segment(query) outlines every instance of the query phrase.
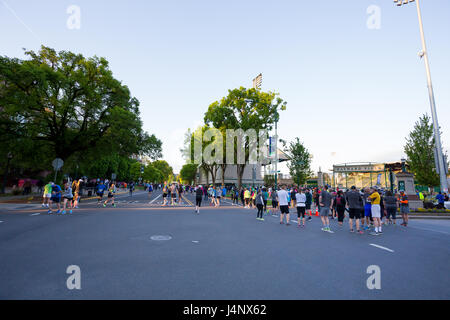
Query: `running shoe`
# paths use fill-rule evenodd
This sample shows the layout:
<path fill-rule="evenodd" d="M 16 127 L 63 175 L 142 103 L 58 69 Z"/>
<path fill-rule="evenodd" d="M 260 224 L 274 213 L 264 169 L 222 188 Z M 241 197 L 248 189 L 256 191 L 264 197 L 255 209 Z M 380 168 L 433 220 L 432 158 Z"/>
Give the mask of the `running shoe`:
<path fill-rule="evenodd" d="M 265 219 L 264 218 L 260 218 L 261 221 L 265 221 Z"/>
<path fill-rule="evenodd" d="M 60 213 L 64 215 L 65 213 L 66 215 L 66 211 L 64 210 Z"/>
<path fill-rule="evenodd" d="M 284 222 L 280 222 L 280 224 L 284 224 Z"/>
<path fill-rule="evenodd" d="M 72 210 L 71 211 L 70 209 L 69 214 L 72 214 Z"/>
<path fill-rule="evenodd" d="M 48 214 L 53 214 L 52 210 L 48 210 Z"/>
<path fill-rule="evenodd" d="M 285 225 L 289 226 L 292 224 L 288 223 Z"/>
<path fill-rule="evenodd" d="M 117 206 L 114 204 L 111 205 L 115 208 Z"/>
<path fill-rule="evenodd" d="M 60 214 L 62 212 L 59 210 L 57 210 L 56 214 Z"/>
<path fill-rule="evenodd" d="M 45 204 L 42 204 L 42 207 L 46 207 Z"/>
<path fill-rule="evenodd" d="M 103 204 L 103 207 L 106 207 L 106 204 Z"/>
<path fill-rule="evenodd" d="M 369 234 L 374 236 L 378 236 L 380 234 L 377 232 L 370 232 Z"/>
<path fill-rule="evenodd" d="M 354 229 L 350 229 L 350 232 L 353 233 L 354 233 Z"/>
<path fill-rule="evenodd" d="M 364 234 L 364 232 L 360 230 L 358 230 L 357 233 L 360 234 Z"/>

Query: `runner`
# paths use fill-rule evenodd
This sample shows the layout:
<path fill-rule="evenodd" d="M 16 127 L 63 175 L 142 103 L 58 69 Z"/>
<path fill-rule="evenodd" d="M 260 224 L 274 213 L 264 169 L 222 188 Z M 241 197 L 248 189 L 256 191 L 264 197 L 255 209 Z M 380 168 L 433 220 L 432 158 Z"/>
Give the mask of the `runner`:
<path fill-rule="evenodd" d="M 72 214 L 73 210 L 73 205 L 72 201 L 73 199 L 73 195 L 71 185 L 69 182 L 66 182 L 64 186 L 65 188 L 64 197 L 64 201 L 62 214 L 66 214 L 66 207 L 68 202 L 69 204 L 69 209 L 70 207 L 69 214 Z"/>
<path fill-rule="evenodd" d="M 61 187 L 58 185 L 52 182 L 52 195 L 50 201 L 50 203 L 48 213 L 53 215 L 52 208 L 53 203 L 56 203 L 58 209 L 56 213 L 59 214 L 61 210 L 61 203 L 60 205 L 61 199 Z"/>
<path fill-rule="evenodd" d="M 52 182 L 50 182 L 44 186 L 43 200 L 42 207 L 50 208 L 49 207 L 49 205 L 50 199 L 52 195 Z"/>
<path fill-rule="evenodd" d="M 371 203 L 371 212 L 374 224 L 375 229 L 374 232 L 370 233 L 372 235 L 381 235 L 382 233 L 381 218 L 381 205 L 380 207 L 381 198 L 376 187 L 372 187 L 371 190 L 372 192 L 368 199 Z"/>
<path fill-rule="evenodd" d="M 264 213 L 266 216 L 269 212 L 268 208 L 267 210 L 267 205 L 269 194 L 266 188 L 264 188 L 266 187 L 262 188 L 262 192 L 264 204 Z"/>
<path fill-rule="evenodd" d="M 351 186 L 351 191 L 347 192 L 346 196 L 347 198 L 346 205 L 349 210 L 349 220 L 350 232 L 354 232 L 353 225 L 353 220 L 355 220 L 356 230 L 357 234 L 363 234 L 364 232 L 360 230 L 360 225 L 361 213 L 364 213 L 363 204 L 363 199 L 361 195 L 355 186 Z"/>
<path fill-rule="evenodd" d="M 280 224 L 284 224 L 284 216 L 286 213 L 286 225 L 289 226 L 290 224 L 289 203 L 288 199 L 289 195 L 290 194 L 286 191 L 286 187 L 287 186 L 283 185 L 281 190 L 277 192 L 277 197 L 279 202 L 280 210 Z"/>
<path fill-rule="evenodd" d="M 324 186 L 324 188 L 320 194 L 319 198 L 320 214 L 321 219 L 323 224 L 323 228 L 321 230 L 323 231 L 332 233 L 330 226 L 329 217 L 332 206 L 332 198 L 331 194 L 326 190 L 328 190 L 328 186 Z"/>
<path fill-rule="evenodd" d="M 182 197 L 184 190 L 182 185 L 180 183 L 178 186 L 178 204 L 181 204 L 182 202 Z"/>
<path fill-rule="evenodd" d="M 163 202 L 162 206 L 166 206 L 168 202 L 168 197 L 169 189 L 166 182 L 165 181 L 163 188 Z"/>
<path fill-rule="evenodd" d="M 150 201 L 153 191 L 153 184 L 149 183 L 148 186 L 148 197 Z"/>
<path fill-rule="evenodd" d="M 245 188 L 244 195 L 245 208 L 250 209 L 250 202 L 251 194 L 249 190 L 247 189 L 249 188 Z"/>
<path fill-rule="evenodd" d="M 102 183 L 104 182 L 100 182 L 97 186 L 96 189 L 97 189 L 96 193 L 98 197 L 98 201 L 97 204 L 99 204 L 103 201 L 102 200 L 105 190 L 107 190 L 107 187 Z"/>
<path fill-rule="evenodd" d="M 172 185 L 170 189 L 171 197 L 171 206 L 177 205 L 176 204 L 176 199 L 177 189 L 175 183 L 172 183 Z"/>
<path fill-rule="evenodd" d="M 116 188 L 114 183 L 111 183 L 111 184 L 108 189 L 108 198 L 103 205 L 105 208 L 110 199 L 112 202 L 112 206 L 115 207 L 116 207 L 115 202 L 115 196 L 114 196 L 116 192 Z"/>
<path fill-rule="evenodd" d="M 81 183 L 84 180 L 80 179 L 78 181 L 74 180 L 72 184 L 72 189 L 74 194 L 73 203 L 72 207 L 78 209 L 78 204 L 80 200 L 81 196 L 80 195 Z"/>
<path fill-rule="evenodd" d="M 197 214 L 199 214 L 199 210 L 201 206 L 203 195 L 203 189 L 201 185 L 198 185 L 196 191 L 195 190 L 196 196 L 196 208 L 195 210 Z"/>
<path fill-rule="evenodd" d="M 306 204 L 306 196 L 301 188 L 300 187 L 298 191 L 295 195 L 296 201 L 295 201 L 297 209 L 298 219 L 298 227 L 305 227 L 305 223 L 306 219 L 305 220 Z M 300 224 L 302 220 L 303 224 Z"/>
<path fill-rule="evenodd" d="M 370 195 L 369 189 L 365 187 L 363 196 L 364 204 L 364 213 L 363 222 L 365 216 L 366 227 L 365 225 L 364 230 L 369 230 L 372 217 L 371 212 L 371 204 L 369 199 L 368 201 L 368 198 Z"/>
<path fill-rule="evenodd" d="M 222 192 L 219 187 L 215 187 L 217 188 L 214 188 L 215 192 L 215 207 L 220 207 L 221 195 Z"/>
<path fill-rule="evenodd" d="M 408 222 L 409 204 L 408 198 L 404 191 L 401 191 L 400 194 L 400 200 L 399 198 L 400 206 L 400 212 L 402 216 L 403 222 L 401 225 L 402 226 L 407 227 Z"/>
<path fill-rule="evenodd" d="M 135 188 L 135 183 L 133 182 L 131 182 L 128 187 L 129 187 L 129 196 L 131 197 L 133 196 L 133 192 Z"/>

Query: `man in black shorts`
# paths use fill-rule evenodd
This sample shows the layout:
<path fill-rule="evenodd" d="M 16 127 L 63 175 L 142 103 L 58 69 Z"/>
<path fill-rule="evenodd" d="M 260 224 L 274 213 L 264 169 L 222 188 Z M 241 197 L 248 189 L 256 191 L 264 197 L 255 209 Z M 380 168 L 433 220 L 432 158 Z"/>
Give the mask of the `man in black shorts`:
<path fill-rule="evenodd" d="M 199 213 L 199 209 L 201 206 L 203 195 L 203 190 L 201 185 L 198 185 L 196 191 L 195 190 L 196 196 L 196 208 L 195 210 L 198 215 Z"/>
<path fill-rule="evenodd" d="M 346 192 L 346 197 L 347 207 L 349 211 L 349 218 L 350 232 L 354 232 L 353 227 L 353 219 L 357 220 L 356 221 L 356 230 L 358 234 L 363 234 L 363 231 L 360 230 L 360 225 L 361 213 L 364 213 L 363 199 L 361 195 L 354 185 L 352 186 L 350 191 Z"/>
<path fill-rule="evenodd" d="M 290 219 L 289 211 L 288 192 L 286 191 L 286 187 L 283 185 L 281 190 L 277 192 L 277 197 L 279 202 L 280 210 L 280 224 L 284 224 L 284 216 L 286 213 L 286 225 L 289 226 L 290 222 L 289 217 Z"/>

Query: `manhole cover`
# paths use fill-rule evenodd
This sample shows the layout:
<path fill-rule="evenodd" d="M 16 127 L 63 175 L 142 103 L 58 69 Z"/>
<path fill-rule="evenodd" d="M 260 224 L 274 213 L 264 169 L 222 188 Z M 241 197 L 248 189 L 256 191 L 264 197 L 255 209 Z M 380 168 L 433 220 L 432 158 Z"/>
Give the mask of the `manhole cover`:
<path fill-rule="evenodd" d="M 172 239 L 172 237 L 167 235 L 155 235 L 154 237 L 153 235 L 150 239 L 154 241 L 167 241 Z"/>

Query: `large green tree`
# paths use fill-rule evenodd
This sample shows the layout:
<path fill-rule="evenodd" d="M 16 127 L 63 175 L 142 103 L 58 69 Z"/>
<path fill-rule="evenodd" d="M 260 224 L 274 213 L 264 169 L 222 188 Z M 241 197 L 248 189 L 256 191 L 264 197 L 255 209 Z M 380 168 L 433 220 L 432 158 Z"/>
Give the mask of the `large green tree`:
<path fill-rule="evenodd" d="M 245 131 L 252 129 L 256 130 L 258 136 L 261 129 L 271 130 L 275 120 L 279 118 L 279 110 L 285 110 L 287 103 L 280 98 L 277 93 L 269 92 L 265 92 L 255 89 L 248 89 L 241 87 L 229 91 L 227 96 L 218 101 L 212 103 L 205 114 L 204 120 L 206 124 L 211 124 L 216 128 L 223 130 L 232 129 L 236 130 L 241 129 Z M 245 164 L 238 164 L 235 156 L 235 162 L 237 169 L 238 184 L 239 188 L 242 186 L 242 178 L 246 165 L 249 159 L 249 142 L 247 138 L 243 143 L 245 146 Z"/>
<path fill-rule="evenodd" d="M 289 146 L 285 147 L 285 154 L 289 157 L 289 161 L 287 164 L 290 174 L 294 182 L 298 184 L 299 186 L 305 184 L 309 178 L 313 175 L 311 168 L 312 155 L 310 154 L 308 150 L 303 144 L 298 137 L 294 141 L 290 142 Z"/>
<path fill-rule="evenodd" d="M 430 117 L 425 113 L 415 124 L 414 128 L 406 139 L 406 143 L 404 150 L 407 156 L 407 164 L 409 165 L 409 169 L 415 174 L 415 178 L 420 185 L 431 187 L 438 186 L 440 182 L 436 169 L 434 154 L 435 143 L 433 131 L 433 126 L 430 122 Z"/>
<path fill-rule="evenodd" d="M 173 175 L 173 168 L 164 160 L 159 160 L 152 163 L 152 165 L 162 173 L 164 182 L 169 180 L 171 175 Z"/>
<path fill-rule="evenodd" d="M 51 169 L 50 163 L 57 156 L 68 163 L 75 162 L 79 163 L 96 156 L 117 154 L 128 157 L 134 154 L 147 155 L 154 159 L 161 157 L 161 141 L 154 136 L 143 131 L 139 111 L 139 101 L 130 95 L 130 90 L 118 80 L 114 78 L 106 59 L 97 57 L 86 58 L 82 55 L 66 51 L 57 52 L 53 49 L 42 46 L 39 52 L 26 51 L 27 61 L 4 56 L 0 57 L 0 135 L 1 139 L 0 158 L 6 149 L 13 152 L 20 166 L 27 167 L 32 165 L 39 169 Z"/>
<path fill-rule="evenodd" d="M 196 164 L 184 164 L 180 172 L 180 178 L 184 181 L 188 182 L 191 185 L 196 179 L 196 175 L 198 167 L 198 165 Z"/>

